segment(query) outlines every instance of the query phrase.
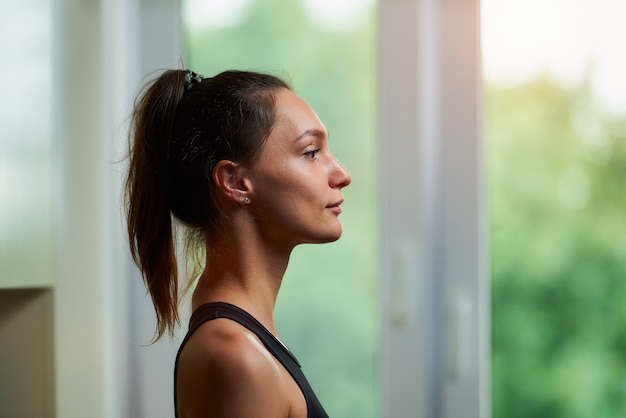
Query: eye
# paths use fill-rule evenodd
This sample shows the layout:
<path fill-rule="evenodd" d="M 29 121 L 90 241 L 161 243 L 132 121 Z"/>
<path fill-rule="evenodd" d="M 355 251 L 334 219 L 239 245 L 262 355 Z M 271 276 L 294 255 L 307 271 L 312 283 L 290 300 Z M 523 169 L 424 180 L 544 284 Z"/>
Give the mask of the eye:
<path fill-rule="evenodd" d="M 308 151 L 303 154 L 306 158 L 314 160 L 318 159 L 317 158 L 317 154 L 319 153 L 320 149 L 316 149 L 314 150 Z"/>

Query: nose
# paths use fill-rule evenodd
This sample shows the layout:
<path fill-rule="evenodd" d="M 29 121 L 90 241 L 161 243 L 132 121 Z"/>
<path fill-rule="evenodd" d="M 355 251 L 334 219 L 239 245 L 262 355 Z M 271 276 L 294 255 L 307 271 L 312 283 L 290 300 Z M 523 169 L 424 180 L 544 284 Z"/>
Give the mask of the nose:
<path fill-rule="evenodd" d="M 352 178 L 348 170 L 333 156 L 333 165 L 331 175 L 329 180 L 331 187 L 336 188 L 342 188 L 348 186 L 351 182 Z"/>

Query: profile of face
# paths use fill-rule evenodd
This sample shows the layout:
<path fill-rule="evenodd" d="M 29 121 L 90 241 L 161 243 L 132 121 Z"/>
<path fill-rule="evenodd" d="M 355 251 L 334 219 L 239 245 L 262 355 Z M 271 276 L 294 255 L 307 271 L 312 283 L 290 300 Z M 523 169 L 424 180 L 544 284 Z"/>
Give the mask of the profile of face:
<path fill-rule="evenodd" d="M 351 176 L 345 167 L 334 157 L 329 148 L 327 130 L 314 111 L 306 102 L 290 90 L 282 89 L 276 95 L 276 120 L 273 128 L 262 149 L 258 159 L 247 171 L 251 204 L 249 208 L 253 213 L 259 228 L 264 237 L 277 245 L 293 246 L 303 243 L 319 243 L 335 241 L 341 236 L 342 226 L 338 218 L 343 200 L 342 189 L 350 184 Z"/>

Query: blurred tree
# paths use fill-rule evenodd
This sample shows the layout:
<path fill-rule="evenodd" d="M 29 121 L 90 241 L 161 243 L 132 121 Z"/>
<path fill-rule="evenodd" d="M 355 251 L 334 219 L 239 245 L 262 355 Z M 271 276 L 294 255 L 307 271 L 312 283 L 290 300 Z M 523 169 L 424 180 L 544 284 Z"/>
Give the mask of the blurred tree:
<path fill-rule="evenodd" d="M 545 77 L 532 83 L 511 88 L 492 85 L 486 89 L 486 139 L 488 146 L 492 260 L 493 351 L 492 378 L 494 417 L 521 418 L 534 417 L 569 418 L 626 416 L 626 254 L 626 223 L 623 217 L 626 200 L 626 120 L 609 116 L 595 103 L 586 84 L 570 91 Z"/>

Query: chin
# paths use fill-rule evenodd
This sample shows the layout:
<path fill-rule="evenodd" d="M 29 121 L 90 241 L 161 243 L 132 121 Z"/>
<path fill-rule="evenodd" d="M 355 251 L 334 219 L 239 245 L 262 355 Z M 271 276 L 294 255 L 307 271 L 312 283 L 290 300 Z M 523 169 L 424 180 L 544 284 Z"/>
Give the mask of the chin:
<path fill-rule="evenodd" d="M 322 240 L 321 243 L 328 243 L 337 241 L 342 235 L 342 228 L 339 228 L 339 230 L 332 233 L 326 236 L 325 239 Z"/>
<path fill-rule="evenodd" d="M 339 239 L 341 235 L 337 236 L 330 237 L 327 239 L 321 242 L 322 243 L 331 243 L 336 241 L 339 240 Z"/>
<path fill-rule="evenodd" d="M 340 229 L 337 233 L 335 230 L 335 232 L 308 238 L 309 239 L 305 239 L 300 243 L 307 244 L 321 244 L 334 242 L 338 240 L 342 235 L 342 231 Z"/>
<path fill-rule="evenodd" d="M 343 231 L 342 225 L 339 223 L 335 223 L 334 225 L 329 225 L 324 229 L 318 228 L 309 230 L 307 234 L 301 236 L 300 243 L 313 244 L 318 244 L 329 243 L 337 241 L 342 235 Z"/>

